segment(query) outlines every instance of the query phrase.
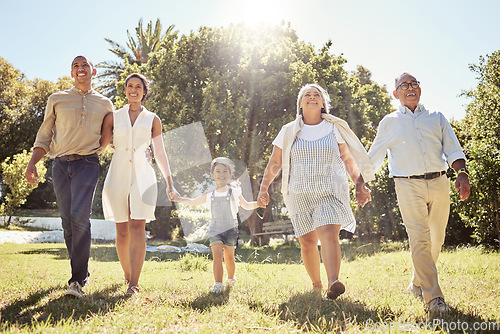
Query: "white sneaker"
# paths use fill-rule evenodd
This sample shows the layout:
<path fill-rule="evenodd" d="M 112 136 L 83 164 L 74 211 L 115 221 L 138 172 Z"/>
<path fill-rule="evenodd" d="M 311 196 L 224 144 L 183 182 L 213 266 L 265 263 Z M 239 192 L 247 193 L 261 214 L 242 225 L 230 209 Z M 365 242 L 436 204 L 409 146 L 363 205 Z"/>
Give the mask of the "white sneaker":
<path fill-rule="evenodd" d="M 225 291 L 225 287 L 223 283 L 219 282 L 215 282 L 210 292 L 213 293 L 221 293 Z"/>
<path fill-rule="evenodd" d="M 75 281 L 71 283 L 67 291 L 66 290 L 66 295 L 73 296 L 78 298 L 82 298 L 84 294 L 82 288 L 78 282 Z"/>
<path fill-rule="evenodd" d="M 233 287 L 236 283 L 237 282 L 235 278 L 234 277 L 232 278 L 227 278 L 226 283 L 228 287 Z"/>
<path fill-rule="evenodd" d="M 419 301 L 423 301 L 423 296 L 422 292 L 421 287 L 417 286 L 412 283 L 411 282 L 406 291 L 412 296 L 415 298 L 421 300 Z"/>

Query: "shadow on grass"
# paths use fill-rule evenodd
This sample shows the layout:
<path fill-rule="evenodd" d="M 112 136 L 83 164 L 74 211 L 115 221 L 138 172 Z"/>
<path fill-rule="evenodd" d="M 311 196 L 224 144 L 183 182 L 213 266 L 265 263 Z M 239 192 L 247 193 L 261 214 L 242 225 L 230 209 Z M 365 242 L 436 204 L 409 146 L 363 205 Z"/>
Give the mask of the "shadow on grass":
<path fill-rule="evenodd" d="M 296 240 L 288 243 L 277 246 L 254 247 L 248 246 L 236 249 L 237 260 L 241 262 L 254 263 L 281 263 L 286 264 L 302 262 L 300 251 L 300 245 Z M 386 253 L 408 251 L 408 242 L 374 243 L 366 243 L 358 241 L 341 241 L 341 250 L 343 261 L 353 261 L 361 257 L 367 257 L 382 253 Z"/>
<path fill-rule="evenodd" d="M 348 261 L 353 261 L 359 258 L 372 256 L 381 253 L 389 253 L 405 251 L 409 251 L 409 246 L 407 241 L 399 242 L 362 242 L 358 240 L 341 243 L 341 249 L 343 260 Z"/>
<path fill-rule="evenodd" d="M 281 320 L 295 323 L 299 329 L 309 331 L 309 330 L 322 332 L 339 331 L 345 330 L 349 323 L 357 322 L 359 318 L 367 318 L 373 314 L 364 304 L 358 301 L 354 301 L 341 297 L 334 301 L 328 300 L 317 293 L 318 292 L 311 291 L 310 292 L 298 293 L 293 295 L 285 302 L 271 307 L 264 305 L 250 305 L 250 308 L 256 308 L 262 310 L 272 316 L 278 316 Z M 392 312 L 384 312 L 389 314 Z"/>
<path fill-rule="evenodd" d="M 441 330 L 445 332 L 456 332 L 479 333 L 500 333 L 500 326 L 499 319 L 485 319 L 475 314 L 473 310 L 465 312 L 454 307 L 449 306 L 449 311 L 445 314 L 441 316 L 428 319 L 427 320 L 433 324 L 434 330 Z"/>
<path fill-rule="evenodd" d="M 288 242 L 272 246 L 250 246 L 246 244 L 236 249 L 235 256 L 237 262 L 250 263 L 264 263 L 293 264 L 302 263 L 300 248 L 300 244 L 296 239 Z M 343 239 L 341 242 L 341 249 L 343 261 L 353 261 L 361 257 L 367 257 L 382 253 L 388 253 L 405 251 L 409 251 L 408 241 L 398 242 L 364 242 L 357 240 L 351 240 Z M 158 252 L 152 253 L 148 252 L 146 258 L 154 258 L 157 260 L 177 260 L 186 253 L 166 253 Z M 165 244 L 177 246 L 183 246 L 183 242 L 164 242 L 156 241 L 155 244 Z M 199 254 L 193 253 L 193 255 L 206 256 L 206 254 Z M 208 246 L 208 242 L 200 242 L 204 244 Z M 208 253 L 210 260 L 212 253 Z"/>
<path fill-rule="evenodd" d="M 307 331 L 330 332 L 341 332 L 355 327 L 362 329 L 377 330 L 385 332 L 396 331 L 394 332 L 405 331 L 417 332 L 423 330 L 428 330 L 450 332 L 467 332 L 498 333 L 499 327 L 492 319 L 484 319 L 476 315 L 452 308 L 445 314 L 439 317 L 420 316 L 414 317 L 410 320 L 404 319 L 403 310 L 394 302 L 394 307 L 380 306 L 368 306 L 362 302 L 341 296 L 336 300 L 329 300 L 312 291 L 292 295 L 287 301 L 277 305 L 269 306 L 269 304 L 253 304 L 248 306 L 253 309 L 262 310 L 272 316 L 276 316 L 285 321 L 295 323 L 299 329 Z M 483 326 L 475 330 L 473 326 Z"/>
<path fill-rule="evenodd" d="M 236 248 L 235 256 L 237 262 L 254 263 L 296 264 L 302 262 L 299 242 L 293 241 L 288 243 L 275 246 L 267 246 L 261 247 L 245 246 Z M 407 242 L 373 243 L 362 243 L 358 241 L 349 241 L 341 243 L 342 256 L 344 261 L 353 261 L 361 257 L 371 256 L 380 253 L 385 253 L 407 251 L 408 247 Z M 112 262 L 119 261 L 114 243 L 96 244 L 95 241 L 92 245 L 90 256 L 94 261 L 103 262 Z M 22 252 L 22 254 L 30 255 L 35 254 L 47 254 L 51 255 L 56 259 L 69 259 L 68 253 L 63 243 L 49 248 L 45 247 L 35 248 Z M 152 260 L 157 261 L 177 261 L 187 253 L 150 252 L 146 252 L 146 261 Z M 211 260 L 211 253 L 191 253 L 195 256 L 208 256 Z M 164 242 L 163 244 L 179 246 L 179 242 Z"/>
<path fill-rule="evenodd" d="M 62 245 L 63 246 L 57 246 L 49 248 L 44 247 L 40 248 L 36 248 L 20 252 L 19 253 L 19 254 L 30 255 L 47 254 L 52 256 L 55 260 L 69 259 L 69 256 L 66 248 Z"/>
<path fill-rule="evenodd" d="M 199 296 L 193 300 L 182 303 L 184 307 L 188 307 L 196 310 L 203 311 L 210 309 L 210 308 L 220 306 L 227 303 L 229 299 L 230 289 L 226 289 L 223 293 L 215 293 L 207 292 Z"/>
<path fill-rule="evenodd" d="M 118 261 L 118 257 L 116 251 L 115 244 L 100 244 L 98 245 L 92 245 L 90 252 L 90 258 L 97 261 L 104 262 L 111 262 Z M 35 248 L 21 252 L 20 254 L 32 255 L 37 254 L 44 254 L 51 255 L 54 259 L 59 260 L 69 259 L 69 255 L 67 250 L 64 244 L 53 244 L 56 246 L 48 248 L 46 247 Z"/>
<path fill-rule="evenodd" d="M 45 301 L 52 293 L 63 290 L 66 291 L 67 286 L 58 286 L 38 291 L 32 294 L 25 299 L 17 300 L 1 310 L 1 321 L 2 327 L 28 328 L 43 323 L 49 326 L 53 326 L 65 321 L 78 321 L 99 314 L 105 314 L 114 309 L 116 305 L 127 299 L 127 296 L 121 295 L 113 295 L 122 285 L 116 284 L 105 288 L 107 289 L 97 291 L 80 299 L 69 296 L 62 295 L 50 300 Z"/>

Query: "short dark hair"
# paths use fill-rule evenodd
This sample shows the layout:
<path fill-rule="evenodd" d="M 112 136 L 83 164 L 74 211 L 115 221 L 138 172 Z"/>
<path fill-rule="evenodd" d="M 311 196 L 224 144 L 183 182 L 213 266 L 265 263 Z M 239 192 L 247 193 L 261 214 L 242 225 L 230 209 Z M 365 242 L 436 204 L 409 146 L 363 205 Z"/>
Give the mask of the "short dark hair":
<path fill-rule="evenodd" d="M 143 85 L 144 93 L 143 98 L 142 96 L 141 102 L 144 101 L 147 96 L 149 92 L 150 81 L 149 80 L 147 77 L 139 73 L 132 73 L 126 78 L 125 83 L 125 87 L 130 79 L 133 78 L 137 78 L 141 80 Z"/>
<path fill-rule="evenodd" d="M 73 64 L 77 58 L 81 57 L 86 59 L 87 63 L 89 63 L 93 70 L 94 69 L 95 69 L 93 62 L 89 59 L 90 58 L 84 55 L 78 55 L 73 58 L 72 64 L 73 66 Z M 73 67 L 72 65 L 71 67 Z"/>

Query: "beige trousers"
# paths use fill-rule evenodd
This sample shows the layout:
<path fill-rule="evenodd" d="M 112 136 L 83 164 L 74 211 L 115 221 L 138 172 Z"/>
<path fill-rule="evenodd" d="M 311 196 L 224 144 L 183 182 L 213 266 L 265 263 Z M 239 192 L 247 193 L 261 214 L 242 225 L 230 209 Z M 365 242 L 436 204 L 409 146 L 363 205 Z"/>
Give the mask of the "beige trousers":
<path fill-rule="evenodd" d="M 426 303 L 437 297 L 443 297 L 438 281 L 436 263 L 445 238 L 445 234 L 450 208 L 450 184 L 446 174 L 432 180 L 395 178 L 395 187 L 399 206 L 409 239 L 410 250 L 414 268 L 414 272 L 412 281 L 414 285 L 421 287 L 424 299 Z"/>

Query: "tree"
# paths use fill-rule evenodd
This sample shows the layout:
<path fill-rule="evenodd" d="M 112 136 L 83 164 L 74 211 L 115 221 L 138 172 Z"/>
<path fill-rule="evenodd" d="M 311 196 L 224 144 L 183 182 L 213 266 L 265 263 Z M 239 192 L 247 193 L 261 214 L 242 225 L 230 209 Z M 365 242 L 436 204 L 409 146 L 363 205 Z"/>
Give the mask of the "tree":
<path fill-rule="evenodd" d="M 232 25 L 226 28 L 201 27 L 197 33 L 182 36 L 176 41 L 172 41 L 167 48 L 151 53 L 148 63 L 138 68 L 153 80 L 151 95 L 146 101 L 146 107 L 159 115 L 166 130 L 199 121 L 203 124 L 212 156 L 226 156 L 242 162 L 248 167 L 255 199 L 259 186 L 259 178 L 262 174 L 272 150 L 272 141 L 284 124 L 294 119 L 296 114 L 296 97 L 300 87 L 309 82 L 317 82 L 328 90 L 332 99 L 333 113 L 347 120 L 360 137 L 366 137 L 367 142 L 373 139 L 376 127 L 382 116 L 391 111 L 390 98 L 383 88 L 372 82 L 368 70 L 362 85 L 359 78 L 344 70 L 345 58 L 330 54 L 332 42 L 328 42 L 317 53 L 310 44 L 299 41 L 295 31 L 284 24 L 280 26 L 270 26 L 254 29 L 241 25 Z M 282 205 L 279 180 L 276 180 L 271 194 L 273 202 L 264 213 L 265 219 L 272 219 L 272 212 L 280 212 Z M 255 223 L 255 231 L 259 231 L 259 219 L 254 215 L 249 220 L 249 225 Z"/>
<path fill-rule="evenodd" d="M 23 128 L 25 124 L 31 124 L 36 119 L 36 115 L 30 114 L 27 111 L 30 104 L 30 97 L 32 90 L 25 76 L 4 59 L 0 57 L 0 138 L 2 138 L 2 145 L 0 145 L 0 161 L 4 161 L 8 157 L 20 152 L 24 148 L 26 148 L 27 142 L 35 130 Z M 21 127 L 24 131 L 22 132 L 18 131 Z"/>
<path fill-rule="evenodd" d="M 162 119 L 166 130 L 199 121 L 203 122 L 212 156 L 225 156 L 242 161 L 248 166 L 252 180 L 254 192 L 258 190 L 256 177 L 261 174 L 264 164 L 265 150 L 269 156 L 272 148 L 267 138 L 276 135 L 285 120 L 294 119 L 294 110 L 295 96 L 298 89 L 293 81 L 293 74 L 288 67 L 293 60 L 294 52 L 292 42 L 298 39 L 292 29 L 271 28 L 263 32 L 254 31 L 240 25 L 220 29 L 201 27 L 198 34 L 192 33 L 188 36 L 182 36 L 170 52 L 163 50 L 151 55 L 147 68 L 148 75 L 153 80 L 152 95 L 146 102 L 151 110 L 155 110 Z"/>
<path fill-rule="evenodd" d="M 363 208 L 353 202 L 352 206 L 358 222 L 357 233 L 361 238 L 374 238 L 380 240 L 402 240 L 406 238 L 405 230 L 397 203 L 394 182 L 389 176 L 387 161 L 376 174 L 376 179 L 368 185 L 371 191 L 372 201 Z M 360 65 L 352 74 L 351 83 L 354 92 L 352 100 L 353 104 L 352 110 L 362 111 L 350 116 L 353 126 L 358 136 L 368 149 L 375 137 L 378 124 L 383 117 L 394 109 L 390 106 L 390 97 L 385 86 L 380 86 L 373 81 L 369 70 Z"/>
<path fill-rule="evenodd" d="M 114 101 L 117 95 L 116 84 L 120 79 L 120 77 L 126 67 L 125 60 L 132 64 L 143 64 L 147 63 L 151 52 L 156 52 L 162 47 L 164 42 L 175 39 L 177 35 L 177 31 L 173 31 L 175 25 L 170 25 L 162 35 L 162 26 L 159 19 L 157 19 L 153 29 L 152 21 L 148 22 L 146 29 L 143 28 L 142 18 L 140 19 L 137 27 L 135 28 L 136 32 L 136 40 L 127 29 L 128 40 L 126 48 L 110 39 L 104 38 L 111 46 L 110 51 L 121 59 L 119 62 L 115 61 L 107 61 L 97 64 L 97 67 L 104 69 L 104 73 L 96 75 L 100 83 L 97 87 L 102 93 L 110 98 Z"/>
<path fill-rule="evenodd" d="M 49 95 L 55 92 L 71 88 L 73 86 L 72 79 L 68 77 L 59 78 L 58 82 L 56 83 L 39 79 L 29 80 L 18 70 L 9 63 L 0 57 L 0 136 L 1 140 L 0 151 L 0 161 L 4 161 L 7 157 L 11 157 L 25 150 L 29 150 L 33 145 L 38 130 L 43 120 L 46 103 Z M 55 201 L 51 185 L 48 183 L 43 183 L 33 191 L 33 195 L 28 198 L 26 204 L 32 207 L 45 207 L 50 203 Z"/>
<path fill-rule="evenodd" d="M 471 65 L 470 69 L 477 74 L 478 84 L 476 89 L 464 92 L 472 101 L 467 107 L 467 112 L 466 116 L 460 125 L 460 135 L 467 154 L 472 188 L 470 198 L 464 202 L 459 202 L 457 196 L 453 197 L 459 212 L 460 216 L 467 225 L 473 227 L 474 231 L 473 237 L 480 243 L 499 247 L 500 233 L 500 50 L 481 58 L 478 65 Z"/>
<path fill-rule="evenodd" d="M 4 226 L 8 226 L 11 222 L 11 218 L 15 210 L 20 206 L 25 203 L 27 197 L 39 184 L 29 184 L 24 175 L 26 168 L 32 155 L 25 150 L 23 152 L 13 156 L 13 158 L 7 157 L 1 165 L 3 178 L 3 183 L 8 186 L 10 190 L 5 198 L 5 202 L 0 205 L 0 215 L 9 217 L 6 221 L 4 220 Z M 45 182 L 45 175 L 47 170 L 42 161 L 37 162 L 38 179 L 39 183 Z"/>
<path fill-rule="evenodd" d="M 25 78 L 23 74 L 9 63 L 0 57 L 0 138 L 2 138 L 2 143 L 0 146 L 0 162 L 17 153 L 30 149 L 34 142 L 37 131 L 43 120 L 46 103 L 48 96 L 57 91 L 71 88 L 73 85 L 70 77 L 66 77 L 60 78 L 57 83 L 38 79 L 32 81 Z"/>

